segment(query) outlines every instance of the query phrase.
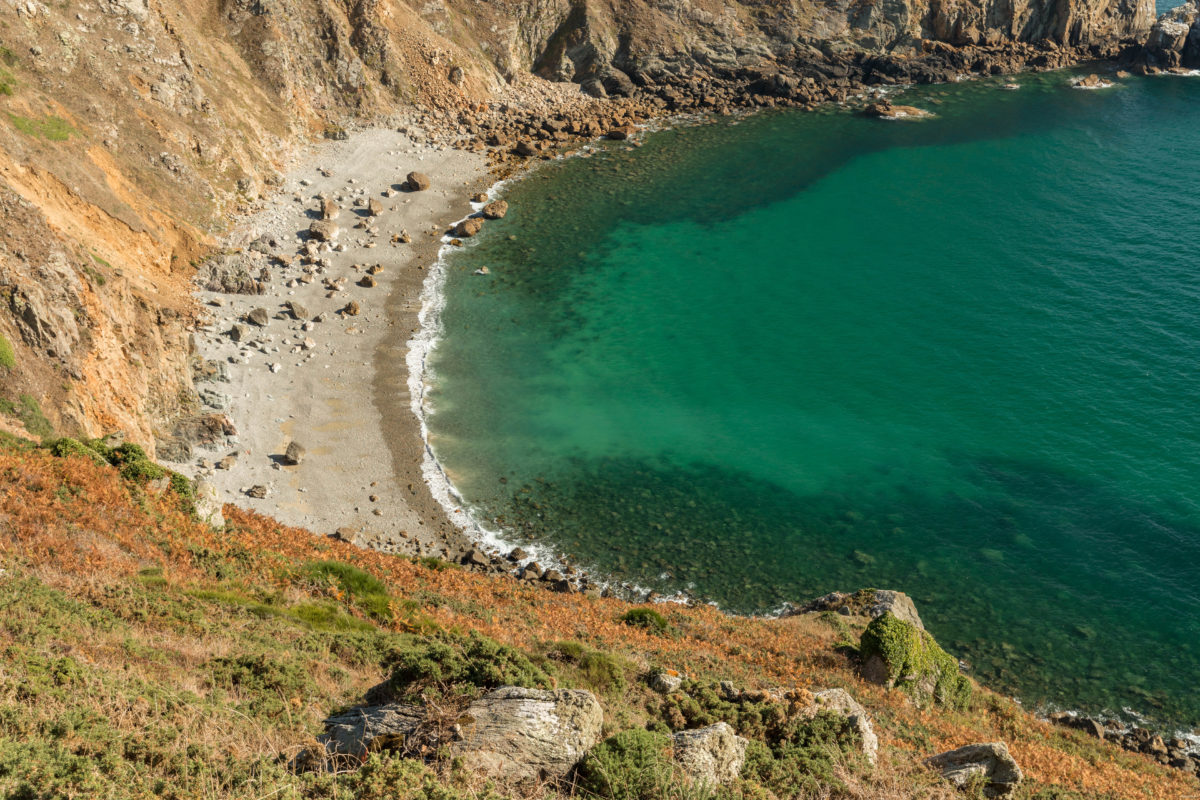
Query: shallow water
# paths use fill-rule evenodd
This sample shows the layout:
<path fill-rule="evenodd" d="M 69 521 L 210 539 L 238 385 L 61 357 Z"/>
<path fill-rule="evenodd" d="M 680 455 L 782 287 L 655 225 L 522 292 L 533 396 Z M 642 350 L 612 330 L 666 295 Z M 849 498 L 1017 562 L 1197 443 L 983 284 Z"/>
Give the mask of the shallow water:
<path fill-rule="evenodd" d="M 1192 678 L 1200 660 L 1200 307 L 1200 198 L 1194 190 L 1200 80 L 1175 77 L 1130 80 L 1109 91 L 1072 91 L 1061 73 L 1020 77 L 1021 91 L 1002 92 L 994 82 L 914 90 L 902 98 L 939 114 L 921 122 L 882 122 L 840 112 L 768 114 L 654 133 L 639 150 L 616 145 L 590 158 L 557 161 L 509 188 L 510 214 L 449 261 L 444 339 L 435 354 L 431 442 L 457 487 L 480 517 L 507 531 L 511 540 L 548 543 L 581 563 L 663 592 L 684 588 L 738 611 L 762 611 L 838 589 L 884 586 L 912 593 L 932 631 L 984 681 L 1035 703 L 1117 713 L 1128 707 L 1185 728 L 1200 722 Z"/>

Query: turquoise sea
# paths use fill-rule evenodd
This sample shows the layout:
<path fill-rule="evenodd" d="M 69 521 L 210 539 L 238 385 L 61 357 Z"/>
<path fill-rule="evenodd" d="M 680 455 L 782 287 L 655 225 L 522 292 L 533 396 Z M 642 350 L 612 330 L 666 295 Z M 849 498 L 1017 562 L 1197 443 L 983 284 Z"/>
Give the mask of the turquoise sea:
<path fill-rule="evenodd" d="M 766 113 L 650 133 L 640 149 L 614 143 L 591 156 L 550 162 L 504 190 L 512 211 L 448 260 L 443 338 L 434 355 L 430 437 L 437 456 L 476 515 L 515 543 L 537 542 L 607 575 L 666 593 L 682 588 L 735 611 L 760 613 L 836 590 L 888 586 L 913 595 L 931 631 L 984 682 L 1038 705 L 1147 716 L 1185 730 L 1200 720 L 1200 319 L 1200 79 L 1176 76 L 1126 80 L 1108 91 L 1070 90 L 1068 72 L 1018 76 L 1021 91 L 1002 91 L 999 80 L 914 89 L 896 98 L 937 112 L 931 120 L 886 123 L 842 111 Z"/>

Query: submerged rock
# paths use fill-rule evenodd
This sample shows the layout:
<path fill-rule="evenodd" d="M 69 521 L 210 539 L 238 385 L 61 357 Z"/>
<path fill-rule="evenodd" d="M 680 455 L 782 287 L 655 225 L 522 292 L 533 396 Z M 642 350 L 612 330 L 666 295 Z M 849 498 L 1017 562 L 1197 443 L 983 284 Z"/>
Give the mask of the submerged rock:
<path fill-rule="evenodd" d="M 959 788 L 965 788 L 975 780 L 984 780 L 983 793 L 988 798 L 1006 798 L 1013 795 L 1023 778 L 1022 771 L 1009 752 L 1005 744 L 1000 742 L 969 745 L 927 758 L 926 764 L 941 771 L 942 776 Z"/>

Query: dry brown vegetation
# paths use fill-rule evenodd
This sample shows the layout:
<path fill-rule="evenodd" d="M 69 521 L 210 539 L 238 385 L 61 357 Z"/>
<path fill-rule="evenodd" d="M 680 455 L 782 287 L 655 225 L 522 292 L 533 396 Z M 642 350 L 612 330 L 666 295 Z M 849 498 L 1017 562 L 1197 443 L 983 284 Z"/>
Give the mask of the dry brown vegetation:
<path fill-rule="evenodd" d="M 193 520 L 178 497 L 129 484 L 113 469 L 82 458 L 55 458 L 44 450 L 8 444 L 0 449 L 0 591 L 5 611 L 0 617 L 0 795 L 12 790 L 14 764 L 48 764 L 72 754 L 97 770 L 79 796 L 139 797 L 159 793 L 168 782 L 178 797 L 289 796 L 371 796 L 363 784 L 329 795 L 320 780 L 288 773 L 286 761 L 311 745 L 325 714 L 360 701 L 364 690 L 384 677 L 372 652 L 386 636 L 446 629 L 476 631 L 535 655 L 566 639 L 612 656 L 632 677 L 627 686 L 603 687 L 607 733 L 644 724 L 651 697 L 637 676 L 653 666 L 671 667 L 699 680 L 730 680 L 742 687 L 846 688 L 870 709 L 882 742 L 880 765 L 874 771 L 839 762 L 836 783 L 812 795 L 857 798 L 950 797 L 953 793 L 919 765 L 930 754 L 976 741 L 1006 741 L 1029 778 L 1022 795 L 1042 798 L 1092 796 L 1163 798 L 1196 796 L 1196 781 L 1144 758 L 1037 720 L 1011 701 L 982 690 L 965 712 L 916 708 L 905 694 L 865 684 L 835 644 L 848 634 L 844 622 L 811 615 L 784 619 L 732 618 L 711 607 L 658 606 L 671 628 L 664 634 L 619 622 L 630 606 L 620 600 L 552 593 L 517 582 L 363 550 L 229 506 L 227 530 L 215 531 Z M 310 564 L 347 563 L 382 581 L 389 598 L 381 615 L 352 591 L 313 572 Z M 261 654 L 273 667 L 261 687 L 228 665 Z M 48 787 L 74 785 L 61 776 L 44 778 Z M 433 780 L 430 773 L 405 772 L 405 780 Z M 123 782 L 116 795 L 104 772 Z M 130 773 L 127 761 L 144 761 Z"/>

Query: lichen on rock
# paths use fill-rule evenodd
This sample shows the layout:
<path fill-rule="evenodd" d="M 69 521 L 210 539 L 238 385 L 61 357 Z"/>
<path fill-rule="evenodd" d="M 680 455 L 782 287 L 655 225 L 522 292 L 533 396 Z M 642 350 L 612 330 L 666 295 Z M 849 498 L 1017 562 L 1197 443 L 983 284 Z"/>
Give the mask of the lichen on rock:
<path fill-rule="evenodd" d="M 919 704 L 933 702 L 953 708 L 964 708 L 974 690 L 969 679 L 960 673 L 958 662 L 941 648 L 931 634 L 888 612 L 878 617 L 869 624 L 862 635 L 860 644 L 861 674 L 866 680 L 889 688 L 898 687 L 908 691 Z"/>

